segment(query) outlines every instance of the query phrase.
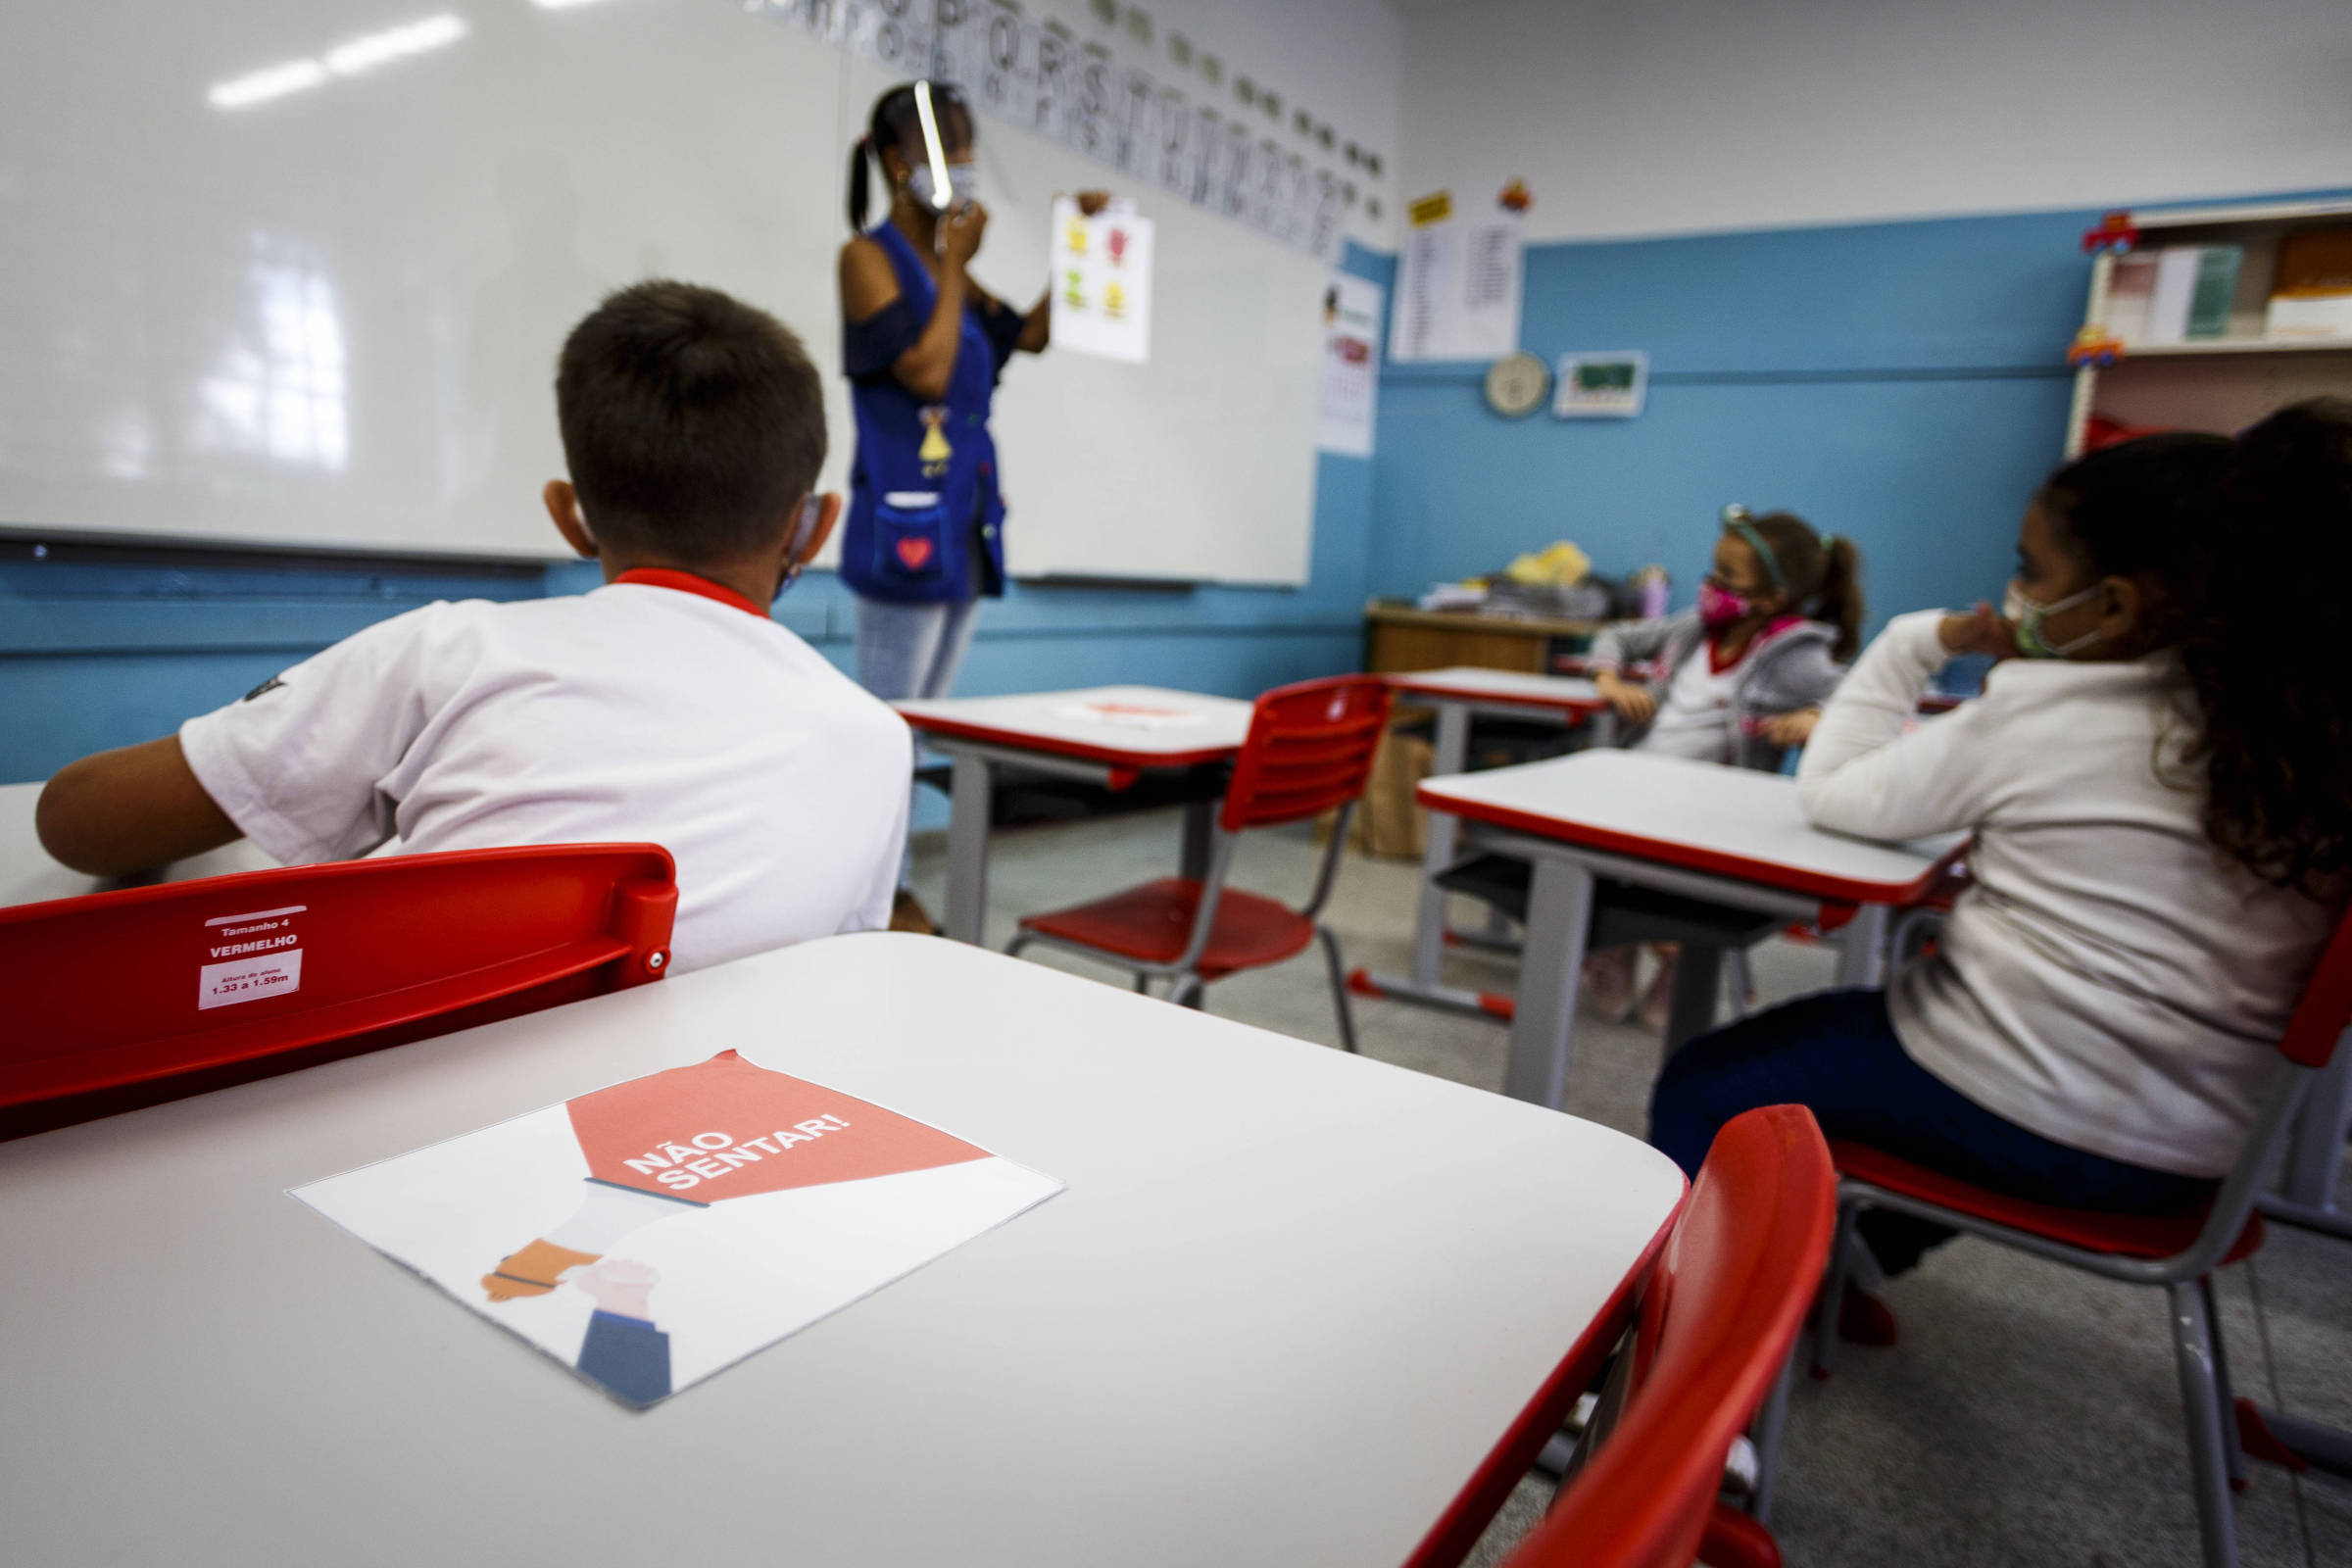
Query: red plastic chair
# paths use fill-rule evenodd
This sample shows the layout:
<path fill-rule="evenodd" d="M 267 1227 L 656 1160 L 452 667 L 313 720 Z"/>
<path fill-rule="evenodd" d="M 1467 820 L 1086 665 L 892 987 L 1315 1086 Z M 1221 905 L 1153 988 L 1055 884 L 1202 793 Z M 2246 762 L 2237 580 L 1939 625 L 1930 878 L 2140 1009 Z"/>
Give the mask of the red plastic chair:
<path fill-rule="evenodd" d="M 1762 1522 L 1717 1503 L 1732 1443 L 1761 1412 L 1766 1428 L 1779 1421 L 1786 1369 L 1828 1256 L 1836 1220 L 1836 1172 L 1812 1114 L 1799 1105 L 1751 1109 L 1720 1132 L 1653 1267 L 1638 1273 L 1583 1338 L 1409 1559 L 1406 1568 L 1455 1568 L 1598 1371 L 1630 1320 L 1635 1325 L 1551 1511 L 1506 1560 L 1506 1568 L 1682 1568 L 1700 1558 L 1717 1568 L 1778 1568 L 1780 1551 Z"/>
<path fill-rule="evenodd" d="M 1890 1152 L 1843 1140 L 1831 1146 L 1839 1174 L 1839 1242 L 1815 1325 L 1815 1369 L 1826 1376 L 1835 1362 L 1838 1312 L 1856 1217 L 1866 1208 L 1883 1208 L 1912 1214 L 2110 1279 L 2164 1288 L 2167 1298 L 2188 1433 L 2204 1560 L 2212 1568 L 2236 1562 L 2231 1488 L 2243 1485 L 2239 1401 L 2232 1396 L 2222 1336 L 2217 1332 L 2211 1271 L 2260 1249 L 2265 1227 L 2256 1206 L 2275 1157 L 2291 1129 L 2310 1079 L 2329 1062 L 2352 1016 L 2352 913 L 2332 936 L 2278 1047 L 2281 1058 L 2245 1145 L 2210 1202 L 2181 1214 L 2145 1216 L 2068 1208 L 2008 1198 L 1912 1163 Z"/>
<path fill-rule="evenodd" d="M 1317 918 L 1330 895 L 1346 843 L 1348 815 L 1364 787 L 1389 714 L 1391 689 L 1377 677 L 1347 675 L 1281 687 L 1259 697 L 1217 823 L 1205 879 L 1162 878 L 1090 903 L 1024 917 L 1007 953 L 1015 956 L 1034 941 L 1121 964 L 1134 972 L 1139 992 L 1152 976 L 1171 980 L 1170 1001 L 1197 1006 L 1205 983 L 1238 971 L 1286 961 L 1319 938 L 1324 948 L 1343 1042 L 1350 1053 L 1357 1047 L 1337 936 Z M 1240 832 L 1296 821 L 1335 808 L 1339 811 L 1311 897 L 1297 910 L 1277 901 L 1224 886 Z"/>
<path fill-rule="evenodd" d="M 660 846 L 642 844 L 534 847 L 404 856 L 270 870 L 117 891 L 0 909 L 0 951 L 8 955 L 14 994 L 0 1013 L 0 1137 L 22 1136 L 660 979 L 665 971 L 677 895 L 671 858 Z"/>

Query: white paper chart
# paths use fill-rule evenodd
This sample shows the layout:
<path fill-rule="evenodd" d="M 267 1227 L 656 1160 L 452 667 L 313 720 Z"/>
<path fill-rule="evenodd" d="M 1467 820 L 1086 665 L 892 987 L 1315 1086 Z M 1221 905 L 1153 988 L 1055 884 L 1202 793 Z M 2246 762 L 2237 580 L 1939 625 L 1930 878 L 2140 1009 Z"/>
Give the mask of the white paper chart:
<path fill-rule="evenodd" d="M 1334 275 L 1324 314 L 1324 349 L 1318 397 L 1317 449 L 1348 456 L 1369 457 L 1373 450 L 1381 326 L 1386 294 L 1379 284 L 1342 272 Z"/>
<path fill-rule="evenodd" d="M 1144 364 L 1150 357 L 1153 229 L 1151 220 L 1136 214 L 1129 203 L 1115 202 L 1092 219 L 1083 215 L 1072 198 L 1060 197 L 1054 203 L 1051 250 L 1052 335 L 1054 348 L 1116 361 Z"/>
<path fill-rule="evenodd" d="M 1515 351 L 1519 344 L 1524 241 L 1519 218 L 1506 209 L 1476 217 L 1458 211 L 1450 193 L 1441 192 L 1412 203 L 1392 324 L 1392 361 L 1490 360 Z"/>

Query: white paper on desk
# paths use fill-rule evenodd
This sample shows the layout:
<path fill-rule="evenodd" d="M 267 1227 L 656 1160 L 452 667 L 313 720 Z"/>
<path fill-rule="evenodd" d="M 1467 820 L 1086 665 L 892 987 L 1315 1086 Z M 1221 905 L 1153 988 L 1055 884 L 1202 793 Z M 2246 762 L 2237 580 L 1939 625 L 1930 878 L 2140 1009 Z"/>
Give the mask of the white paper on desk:
<path fill-rule="evenodd" d="M 1200 711 L 1111 701 L 1100 701 L 1066 705 L 1056 710 L 1058 715 L 1087 721 L 1147 730 L 1176 728 L 1200 725 L 1206 721 L 1206 715 Z"/>
<path fill-rule="evenodd" d="M 1054 204 L 1051 247 L 1052 337 L 1054 348 L 1134 364 L 1149 360 L 1153 240 L 1153 222 L 1119 203 L 1091 219 L 1082 216 L 1072 198 L 1058 196 Z"/>
<path fill-rule="evenodd" d="M 1062 1184 L 927 1125 L 823 1086 L 759 1067 L 729 1051 L 701 1063 L 625 1082 L 409 1153 L 293 1190 L 292 1196 L 629 1405 L 650 1405 L 823 1318 L 1057 1194 Z"/>

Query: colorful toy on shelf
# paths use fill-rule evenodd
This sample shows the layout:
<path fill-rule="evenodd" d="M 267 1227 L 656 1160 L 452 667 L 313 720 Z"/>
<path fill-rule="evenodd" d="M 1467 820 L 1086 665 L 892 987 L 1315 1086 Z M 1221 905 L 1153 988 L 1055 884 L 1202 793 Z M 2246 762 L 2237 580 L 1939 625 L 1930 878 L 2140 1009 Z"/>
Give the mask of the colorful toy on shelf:
<path fill-rule="evenodd" d="M 2085 231 L 2082 239 L 2082 248 L 2087 254 L 2095 255 L 2110 251 L 2120 254 L 2135 248 L 2141 235 L 2128 211 L 2112 211 L 2103 216 L 2098 225 Z"/>
<path fill-rule="evenodd" d="M 2067 354 L 2068 364 L 2078 368 L 2087 365 L 2112 366 L 2124 358 L 2126 349 L 2122 341 L 2095 324 L 2084 326 L 2070 345 Z"/>

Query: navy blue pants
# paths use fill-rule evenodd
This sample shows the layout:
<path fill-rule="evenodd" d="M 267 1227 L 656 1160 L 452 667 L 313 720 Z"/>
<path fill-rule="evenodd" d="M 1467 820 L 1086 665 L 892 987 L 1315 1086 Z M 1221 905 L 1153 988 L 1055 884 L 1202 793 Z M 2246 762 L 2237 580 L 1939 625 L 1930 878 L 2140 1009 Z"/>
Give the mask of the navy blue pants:
<path fill-rule="evenodd" d="M 2173 1213 L 2204 1200 L 2217 1183 L 2126 1163 L 2059 1144 L 1994 1114 L 1919 1066 L 1901 1050 L 1881 991 L 1841 991 L 1803 998 L 1693 1040 L 1669 1059 L 1653 1091 L 1649 1141 L 1693 1176 L 1720 1127 L 1748 1108 L 1795 1102 L 1811 1108 L 1826 1138 L 1857 1141 L 1970 1183 L 2024 1200 L 2123 1213 Z M 1868 1210 L 1858 1227 L 1887 1274 L 1902 1272 L 1954 1232 L 1912 1216 Z"/>

